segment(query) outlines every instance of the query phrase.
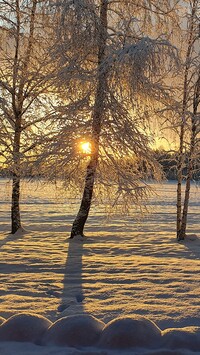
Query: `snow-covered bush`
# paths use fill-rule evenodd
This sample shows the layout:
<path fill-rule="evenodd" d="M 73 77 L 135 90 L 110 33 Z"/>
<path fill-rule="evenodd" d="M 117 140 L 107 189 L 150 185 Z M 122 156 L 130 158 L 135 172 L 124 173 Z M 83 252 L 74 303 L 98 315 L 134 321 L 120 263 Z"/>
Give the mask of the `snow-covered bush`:
<path fill-rule="evenodd" d="M 124 349 L 134 347 L 140 347 L 151 346 L 155 345 L 160 341 L 161 335 L 161 330 L 152 322 L 146 318 L 138 316 L 134 316 L 134 318 L 127 317 L 125 318 L 119 318 L 112 321 L 107 324 L 103 330 L 100 340 L 99 345 L 102 347 L 113 349 Z"/>
<path fill-rule="evenodd" d="M 89 315 L 75 315 L 73 316 L 64 317 L 55 322 L 47 331 L 43 339 L 42 344 L 52 344 L 60 346 L 66 345 L 71 347 L 86 346 L 91 346 L 95 344 L 98 340 L 103 328 L 104 328 L 105 324 L 94 317 Z"/>
<path fill-rule="evenodd" d="M 18 314 L 11 317 L 3 323 L 0 327 L 0 341 L 9 341 L 26 342 L 30 342 L 34 343 L 37 342 L 52 323 L 48 319 L 44 317 L 39 315 L 27 314 Z"/>

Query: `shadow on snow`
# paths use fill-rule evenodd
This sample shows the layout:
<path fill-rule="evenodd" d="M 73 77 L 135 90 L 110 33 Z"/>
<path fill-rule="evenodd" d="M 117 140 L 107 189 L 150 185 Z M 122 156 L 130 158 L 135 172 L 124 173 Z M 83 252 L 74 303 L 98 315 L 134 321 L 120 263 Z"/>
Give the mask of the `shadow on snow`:
<path fill-rule="evenodd" d="M 58 307 L 57 311 L 64 316 L 74 314 L 78 314 L 83 313 L 83 306 L 82 301 L 83 303 L 84 297 L 82 287 L 82 265 L 83 245 L 83 241 L 79 240 L 69 239 L 68 253 L 64 271 L 63 288 L 60 305 Z"/>

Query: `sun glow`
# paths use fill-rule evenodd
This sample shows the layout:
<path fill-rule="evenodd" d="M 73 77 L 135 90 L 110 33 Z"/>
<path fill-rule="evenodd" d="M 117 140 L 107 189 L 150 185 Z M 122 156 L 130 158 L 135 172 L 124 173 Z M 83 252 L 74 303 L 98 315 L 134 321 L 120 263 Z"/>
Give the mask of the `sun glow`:
<path fill-rule="evenodd" d="M 92 146 L 90 142 L 81 142 L 80 145 L 81 152 L 84 154 L 90 155 L 92 152 Z"/>

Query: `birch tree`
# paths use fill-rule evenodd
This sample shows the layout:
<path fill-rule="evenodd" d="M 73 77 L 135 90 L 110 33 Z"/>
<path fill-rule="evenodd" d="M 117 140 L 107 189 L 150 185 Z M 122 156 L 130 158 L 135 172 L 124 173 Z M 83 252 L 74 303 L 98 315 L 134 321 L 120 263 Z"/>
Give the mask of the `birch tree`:
<path fill-rule="evenodd" d="M 54 71 L 54 67 L 48 51 L 50 45 L 52 40 L 52 28 L 53 20 L 50 24 L 50 17 L 47 10 L 47 1 L 32 0 L 28 1 L 14 0 L 9 1 L 1 0 L 0 5 L 1 12 L 0 14 L 1 26 L 0 31 L 2 37 L 0 51 L 1 64 L 0 73 L 0 112 L 1 128 L 0 141 L 2 161 L 12 174 L 11 232 L 16 233 L 22 226 L 20 212 L 20 180 L 24 173 L 24 167 L 31 164 L 35 159 L 40 147 L 46 139 L 50 139 L 53 133 L 52 126 L 49 131 L 50 122 L 54 117 L 55 111 L 51 103 L 51 98 L 53 83 Z"/>
<path fill-rule="evenodd" d="M 155 114 L 156 108 L 166 105 L 170 97 L 170 93 L 163 79 L 169 70 L 174 70 L 176 59 L 176 50 L 170 45 L 165 36 L 161 35 L 163 29 L 161 23 L 168 17 L 172 19 L 173 8 L 177 2 L 141 1 L 113 1 L 103 0 L 97 1 L 87 0 L 63 1 L 59 44 L 62 49 L 62 63 L 69 64 L 71 53 L 77 51 L 77 58 L 73 65 L 73 73 L 78 89 L 76 94 L 80 95 L 86 106 L 78 112 L 84 116 L 86 136 L 91 145 L 91 151 L 87 158 L 87 165 L 82 199 L 80 208 L 72 226 L 71 237 L 84 234 L 84 228 L 92 202 L 94 187 L 104 186 L 107 197 L 112 191 L 113 204 L 123 201 L 136 205 L 140 205 L 141 199 L 147 197 L 149 190 L 148 185 L 142 181 L 146 178 L 160 176 L 160 170 L 150 147 L 149 126 L 149 121 Z"/>
<path fill-rule="evenodd" d="M 183 66 L 184 73 L 182 105 L 181 120 L 179 138 L 180 137 L 178 166 L 177 167 L 178 176 L 177 193 L 177 238 L 179 241 L 184 239 L 186 231 L 188 208 L 189 204 L 190 186 L 194 168 L 195 160 L 197 160 L 198 156 L 199 113 L 200 80 L 199 42 L 200 43 L 199 27 L 200 5 L 199 0 L 192 0 L 187 5 L 187 13 L 185 17 L 187 24 L 187 29 L 182 29 L 184 35 L 186 31 L 186 45 L 183 46 L 184 56 L 185 56 Z M 186 159 L 186 153 L 187 155 L 187 170 L 185 192 L 183 202 L 182 199 L 182 192 L 183 170 Z M 189 144 L 188 141 L 188 128 L 189 130 Z"/>
<path fill-rule="evenodd" d="M 198 78 L 194 87 L 193 98 L 193 105 L 192 103 L 193 109 L 191 115 L 191 132 L 189 146 L 188 160 L 187 169 L 186 182 L 184 199 L 183 208 L 180 231 L 178 235 L 178 240 L 182 240 L 185 238 L 187 222 L 187 219 L 189 203 L 190 193 L 191 181 L 194 170 L 195 163 L 199 155 L 199 143 L 198 145 L 200 129 L 199 131 L 200 124 L 199 120 L 200 120 L 199 114 L 200 92 L 200 75 L 198 72 Z"/>

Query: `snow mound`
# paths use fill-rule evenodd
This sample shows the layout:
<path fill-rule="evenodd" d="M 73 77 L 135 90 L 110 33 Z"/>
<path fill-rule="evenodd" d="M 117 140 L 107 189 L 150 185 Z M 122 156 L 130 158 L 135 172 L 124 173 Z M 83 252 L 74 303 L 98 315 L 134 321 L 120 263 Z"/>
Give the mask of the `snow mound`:
<path fill-rule="evenodd" d="M 146 318 L 138 316 L 134 316 L 134 318 L 127 317 L 125 318 L 119 318 L 112 321 L 107 324 L 103 330 L 100 340 L 99 344 L 101 347 L 113 349 L 124 349 L 134 347 L 143 347 L 147 346 L 156 345 L 160 341 L 161 335 L 161 330 L 152 322 Z"/>
<path fill-rule="evenodd" d="M 47 331 L 43 338 L 42 344 L 44 345 L 51 344 L 61 346 L 77 347 L 82 346 L 91 346 L 95 344 L 98 340 L 103 328 L 104 328 L 105 324 L 94 317 L 90 315 L 80 314 L 78 315 L 64 317 L 55 322 Z"/>
<path fill-rule="evenodd" d="M 52 324 L 48 319 L 42 316 L 23 313 L 25 314 L 18 314 L 11 317 L 3 323 L 0 327 L 0 341 L 7 341 L 26 342 L 30 342 L 34 343 L 38 341 L 44 333 Z"/>
<path fill-rule="evenodd" d="M 106 325 L 101 321 L 90 315 L 84 314 L 75 315 L 61 318 L 52 324 L 49 320 L 42 316 L 23 313 L 10 317 L 7 321 L 0 317 L 3 322 L 0 326 L 0 340 L 9 346 L 12 351 L 8 354 L 28 354 L 28 351 L 23 351 L 16 352 L 17 345 L 11 342 L 28 343 L 33 346 L 42 345 L 47 345 L 47 348 L 37 347 L 36 353 L 47 354 L 64 353 L 54 346 L 64 346 L 65 351 L 71 348 L 69 354 L 83 354 L 94 355 L 107 354 L 107 350 L 119 355 L 124 351 L 128 354 L 137 354 L 160 355 L 187 355 L 196 353 L 200 354 L 200 327 L 194 326 L 190 326 L 182 328 L 170 328 L 162 331 L 157 327 L 155 323 L 144 317 L 136 315 L 133 317 L 125 317 L 114 319 Z M 4 343 L 0 343 L 0 353 L 5 354 L 4 347 Z M 90 346 L 94 348 L 88 349 L 81 349 Z"/>
<path fill-rule="evenodd" d="M 167 329 L 162 332 L 162 342 L 161 346 L 166 348 L 173 349 L 187 349 L 193 351 L 199 351 L 200 349 L 200 327 L 194 326 L 189 326 L 191 327 L 175 328 L 171 328 Z"/>
<path fill-rule="evenodd" d="M 5 318 L 4 318 L 0 316 L 0 326 L 4 321 L 5 323 Z"/>

